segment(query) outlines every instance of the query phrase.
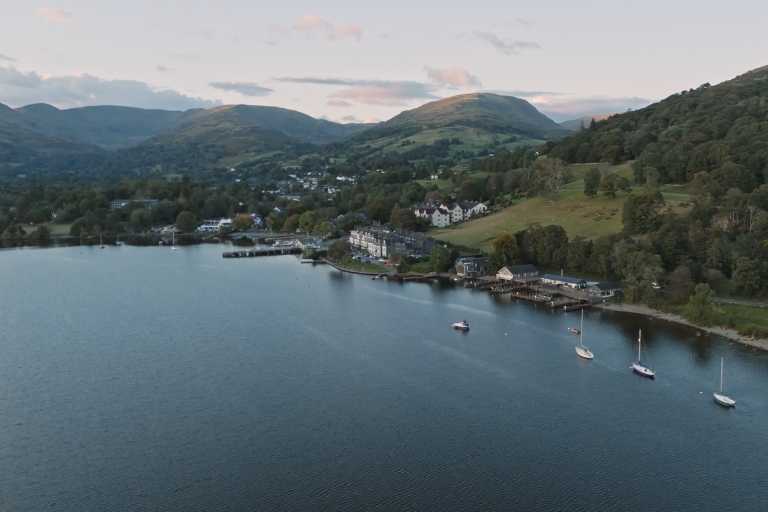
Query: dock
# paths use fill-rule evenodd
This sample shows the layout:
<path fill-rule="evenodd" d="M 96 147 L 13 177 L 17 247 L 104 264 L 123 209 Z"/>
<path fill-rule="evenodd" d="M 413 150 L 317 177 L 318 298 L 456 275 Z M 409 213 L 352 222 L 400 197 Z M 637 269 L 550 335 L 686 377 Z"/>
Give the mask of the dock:
<path fill-rule="evenodd" d="M 248 258 L 266 256 L 286 255 L 293 254 L 301 254 L 303 250 L 299 247 L 284 247 L 280 248 L 271 248 L 259 249 L 244 251 L 224 252 L 222 255 L 223 258 Z"/>

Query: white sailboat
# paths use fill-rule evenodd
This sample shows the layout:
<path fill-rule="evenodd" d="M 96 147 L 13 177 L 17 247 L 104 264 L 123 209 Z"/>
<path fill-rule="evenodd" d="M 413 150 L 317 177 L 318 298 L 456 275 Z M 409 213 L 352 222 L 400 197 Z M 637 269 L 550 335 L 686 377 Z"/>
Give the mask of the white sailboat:
<path fill-rule="evenodd" d="M 723 358 L 721 358 L 720 386 L 719 393 L 713 393 L 714 400 L 720 405 L 727 407 L 734 407 L 736 401 L 722 394 L 723 380 Z"/>
<path fill-rule="evenodd" d="M 593 354 L 587 347 L 583 345 L 583 308 L 581 311 L 581 320 L 580 333 L 579 331 L 580 337 L 580 344 L 577 346 L 575 348 L 577 355 L 585 359 L 590 360 L 594 358 Z"/>
<path fill-rule="evenodd" d="M 638 361 L 631 366 L 632 370 L 639 375 L 652 379 L 655 377 L 655 372 L 654 372 L 642 364 L 641 359 L 641 344 L 642 334 L 640 329 L 638 340 Z"/>
<path fill-rule="evenodd" d="M 175 244 L 175 228 L 172 232 L 172 245 L 171 247 L 173 251 L 178 250 L 178 249 Z"/>

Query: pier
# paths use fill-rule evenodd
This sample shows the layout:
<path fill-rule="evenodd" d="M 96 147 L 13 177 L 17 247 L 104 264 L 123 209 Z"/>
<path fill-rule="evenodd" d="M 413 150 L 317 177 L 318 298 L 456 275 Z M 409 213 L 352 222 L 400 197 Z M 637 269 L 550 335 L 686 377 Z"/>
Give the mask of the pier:
<path fill-rule="evenodd" d="M 259 249 L 244 251 L 224 252 L 222 255 L 223 258 L 247 258 L 265 256 L 285 255 L 292 254 L 301 254 L 303 250 L 299 247 L 285 247 L 281 248 L 273 248 Z"/>

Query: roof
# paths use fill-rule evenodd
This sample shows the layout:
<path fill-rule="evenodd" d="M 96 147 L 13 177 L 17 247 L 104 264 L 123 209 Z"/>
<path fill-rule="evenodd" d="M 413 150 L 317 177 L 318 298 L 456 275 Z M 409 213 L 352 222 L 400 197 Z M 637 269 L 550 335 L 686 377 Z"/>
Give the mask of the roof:
<path fill-rule="evenodd" d="M 540 277 L 543 279 L 565 282 L 566 283 L 578 284 L 585 283 L 585 280 L 578 278 L 548 274 L 545 274 Z"/>
<path fill-rule="evenodd" d="M 536 269 L 533 265 L 529 264 L 522 265 L 508 266 L 502 268 L 509 271 L 513 275 L 517 274 L 534 273 L 538 273 L 538 269 Z"/>
<path fill-rule="evenodd" d="M 615 281 L 611 282 L 598 283 L 593 286 L 602 291 L 616 290 L 621 288 L 621 281 Z"/>
<path fill-rule="evenodd" d="M 465 202 L 459 203 L 459 206 L 463 209 L 468 210 L 466 209 L 471 209 L 477 206 L 482 203 L 472 201 L 469 201 Z"/>

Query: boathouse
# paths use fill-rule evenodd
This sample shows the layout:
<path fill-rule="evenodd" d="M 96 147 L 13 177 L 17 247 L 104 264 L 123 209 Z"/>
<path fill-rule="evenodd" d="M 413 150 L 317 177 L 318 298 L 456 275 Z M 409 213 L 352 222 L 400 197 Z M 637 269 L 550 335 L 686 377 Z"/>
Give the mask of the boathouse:
<path fill-rule="evenodd" d="M 588 288 L 588 292 L 590 299 L 598 299 L 609 300 L 621 294 L 621 281 L 612 281 L 614 282 L 596 283 Z"/>
<path fill-rule="evenodd" d="M 459 277 L 468 277 L 473 278 L 482 277 L 487 275 L 487 262 L 488 258 L 482 257 L 480 258 L 468 257 L 457 259 L 455 264 L 456 274 Z"/>
<path fill-rule="evenodd" d="M 529 264 L 517 265 L 504 267 L 498 271 L 497 276 L 498 280 L 513 281 L 527 285 L 534 284 L 540 281 L 539 272 L 533 265 Z"/>
<path fill-rule="evenodd" d="M 566 288 L 571 288 L 575 290 L 586 289 L 587 283 L 585 280 L 578 278 L 548 274 L 544 274 L 541 278 L 542 284 L 553 286 L 560 286 Z"/>

